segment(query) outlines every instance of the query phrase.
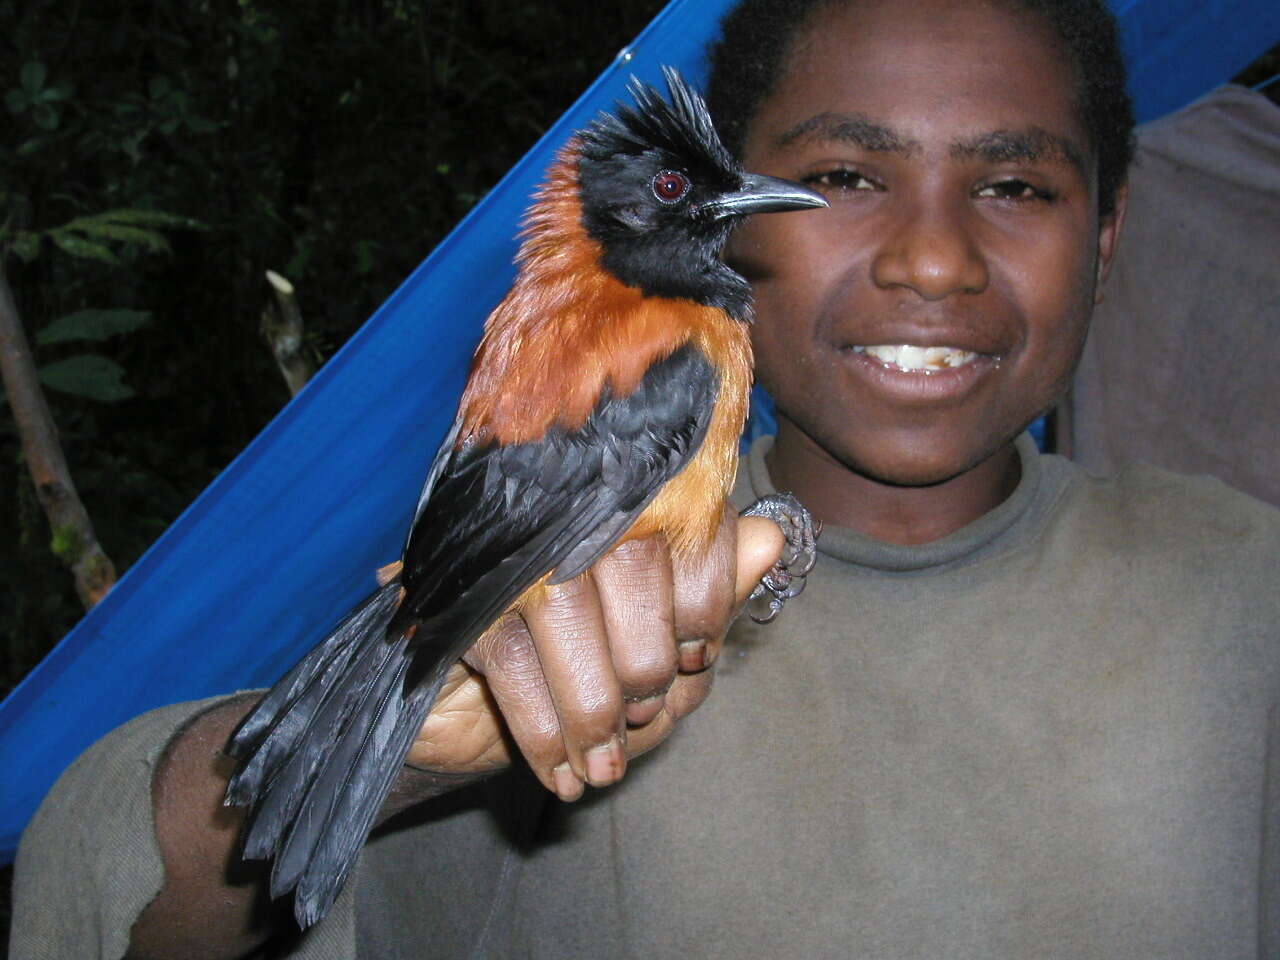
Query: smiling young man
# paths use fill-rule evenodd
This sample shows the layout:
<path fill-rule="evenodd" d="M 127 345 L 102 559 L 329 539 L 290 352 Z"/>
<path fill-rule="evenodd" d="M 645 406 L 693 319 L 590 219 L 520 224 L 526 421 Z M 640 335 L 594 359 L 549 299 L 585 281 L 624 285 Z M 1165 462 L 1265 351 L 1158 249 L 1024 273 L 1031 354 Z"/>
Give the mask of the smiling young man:
<path fill-rule="evenodd" d="M 778 852 L 777 867 L 744 857 L 724 866 L 776 891 L 805 863 L 806 888 L 768 941 L 778 955 L 1002 957 L 1244 957 L 1280 955 L 1276 846 L 1280 667 L 1274 579 L 1280 540 L 1277 512 L 1207 479 L 1183 479 L 1140 467 L 1103 481 L 1036 450 L 1022 430 L 1064 395 L 1124 223 L 1129 111 L 1112 19 L 1101 2 L 940 1 L 746 2 L 717 54 L 710 102 L 751 168 L 803 181 L 825 193 L 831 208 L 816 218 L 752 222 L 734 236 L 731 259 L 752 280 L 757 298 L 757 375 L 778 401 L 779 436 L 754 448 L 744 470 L 744 501 L 774 489 L 793 490 L 825 524 L 822 571 L 788 623 L 785 643 L 740 626 L 753 666 L 777 685 L 769 710 L 744 697 L 734 721 L 769 730 L 773 748 L 745 782 L 788 812 L 753 829 L 752 846 Z M 696 726 L 711 741 L 740 681 L 730 672 Z"/>
<path fill-rule="evenodd" d="M 846 3 L 748 0 L 726 24 L 710 89 L 721 127 L 752 169 L 809 182 L 829 197 L 829 211 L 753 222 L 733 240 L 732 260 L 756 285 L 758 374 L 779 402 L 780 435 L 752 449 L 739 478 L 740 500 L 790 488 L 824 521 L 823 558 L 805 594 L 770 628 L 741 623 L 720 652 L 735 582 L 752 583 L 762 532 L 726 521 L 722 546 L 706 569 L 671 569 L 660 546 L 637 544 L 601 567 L 590 587 L 477 646 L 411 758 L 458 781 L 521 750 L 537 777 L 501 777 L 427 802 L 376 835 L 333 914 L 279 955 L 303 956 L 1170 958 L 1279 956 L 1280 723 L 1277 719 L 1280 523 L 1275 511 L 1217 484 L 1138 468 L 1104 481 L 1036 451 L 1023 428 L 1057 401 L 1071 376 L 1123 219 L 1129 124 L 1114 25 L 1100 0 L 854 0 Z M 237 956 L 272 931 L 254 911 L 254 885 L 225 882 L 235 823 L 217 809 L 227 770 L 216 754 L 247 702 L 231 700 L 204 714 L 189 705 L 138 722 L 77 766 L 38 821 L 19 872 L 18 956 L 34 956 L 41 931 L 82 957 L 128 944 L 146 956 Z M 621 729 L 633 754 L 664 738 L 705 696 L 717 652 L 718 691 L 651 761 L 634 765 L 620 787 L 554 802 L 622 777 L 559 768 L 566 740 L 588 745 Z M 607 641 L 617 676 L 558 675 L 548 695 L 550 665 Z M 448 778 L 406 772 L 397 807 L 448 789 Z M 148 789 L 125 781 L 155 766 L 155 849 Z M 113 816 L 88 815 L 76 799 L 97 790 Z"/>
<path fill-rule="evenodd" d="M 826 520 L 896 543 L 925 543 L 952 532 L 1004 500 L 1019 477 L 1013 438 L 1062 396 L 1083 346 L 1093 299 L 1111 258 L 1124 214 L 1124 186 L 1112 179 L 1100 204 L 1096 151 L 1077 94 L 1079 65 L 1062 56 L 1051 26 L 1038 16 L 985 5 L 914 5 L 908 17 L 899 4 L 814 5 L 813 23 L 792 42 L 787 70 L 755 112 L 744 146 L 747 162 L 800 179 L 826 192 L 832 209 L 811 225 L 794 218 L 755 221 L 735 237 L 735 258 L 754 281 L 759 311 L 758 376 L 778 400 L 783 415 L 772 465 L 779 482 L 796 490 Z M 1122 89 L 1112 109 L 1128 110 Z"/>

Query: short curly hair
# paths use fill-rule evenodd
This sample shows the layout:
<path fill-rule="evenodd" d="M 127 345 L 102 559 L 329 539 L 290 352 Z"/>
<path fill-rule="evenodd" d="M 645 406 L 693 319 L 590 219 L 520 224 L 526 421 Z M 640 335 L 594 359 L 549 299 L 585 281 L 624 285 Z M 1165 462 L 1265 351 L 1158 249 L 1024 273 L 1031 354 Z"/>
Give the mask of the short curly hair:
<path fill-rule="evenodd" d="M 1113 212 L 1116 192 L 1125 181 L 1132 156 L 1134 118 L 1116 20 L 1104 0 L 1000 0 L 1007 6 L 1039 15 L 1049 25 L 1077 70 L 1080 114 L 1098 159 L 1098 211 L 1104 216 Z M 720 35 L 709 50 L 710 72 L 707 101 L 726 147 L 740 158 L 749 128 L 762 102 L 772 93 L 781 77 L 793 38 L 817 10 L 845 0 L 743 0 L 722 19 Z"/>

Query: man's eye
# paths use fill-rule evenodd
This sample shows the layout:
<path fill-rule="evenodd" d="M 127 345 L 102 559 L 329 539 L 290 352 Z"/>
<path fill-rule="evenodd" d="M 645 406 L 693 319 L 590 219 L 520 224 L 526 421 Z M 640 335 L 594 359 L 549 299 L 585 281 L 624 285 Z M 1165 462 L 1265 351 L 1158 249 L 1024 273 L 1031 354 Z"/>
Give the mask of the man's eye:
<path fill-rule="evenodd" d="M 802 179 L 804 183 L 815 186 L 820 189 L 858 191 L 868 191 L 877 189 L 877 185 L 871 180 L 856 170 L 843 168 L 812 174 Z"/>
<path fill-rule="evenodd" d="M 980 197 L 1017 201 L 1053 201 L 1056 195 L 1050 191 L 1039 188 L 1023 180 L 1014 178 L 992 183 L 978 189 L 976 195 Z"/>

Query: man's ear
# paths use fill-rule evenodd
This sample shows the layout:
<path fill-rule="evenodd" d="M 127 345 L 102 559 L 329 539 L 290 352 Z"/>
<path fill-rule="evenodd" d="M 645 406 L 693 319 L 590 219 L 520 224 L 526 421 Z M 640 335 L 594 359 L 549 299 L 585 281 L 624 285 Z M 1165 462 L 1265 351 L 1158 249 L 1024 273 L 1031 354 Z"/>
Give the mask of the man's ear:
<path fill-rule="evenodd" d="M 1103 299 L 1103 285 L 1111 269 L 1118 246 L 1127 212 L 1128 182 L 1126 181 L 1116 189 L 1112 212 L 1100 219 L 1098 237 L 1097 274 L 1095 286 L 1095 303 L 1101 303 Z"/>

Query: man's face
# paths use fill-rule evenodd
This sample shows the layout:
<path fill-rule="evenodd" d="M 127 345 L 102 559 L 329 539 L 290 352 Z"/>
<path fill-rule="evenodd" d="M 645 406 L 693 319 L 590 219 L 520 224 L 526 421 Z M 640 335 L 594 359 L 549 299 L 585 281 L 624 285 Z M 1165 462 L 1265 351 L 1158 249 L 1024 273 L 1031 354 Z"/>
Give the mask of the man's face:
<path fill-rule="evenodd" d="M 973 2 L 870 0 L 821 10 L 797 37 L 787 73 L 752 125 L 743 160 L 748 169 L 804 182 L 827 195 L 831 208 L 798 215 L 754 218 L 734 235 L 729 258 L 755 284 L 757 375 L 777 401 L 785 430 L 791 425 L 842 465 L 883 482 L 914 485 L 948 480 L 986 461 L 1059 398 L 1081 352 L 1100 268 L 1108 259 L 1117 233 L 1113 219 L 1098 228 L 1095 159 L 1075 109 L 1073 75 L 1046 28 L 1034 18 Z"/>

